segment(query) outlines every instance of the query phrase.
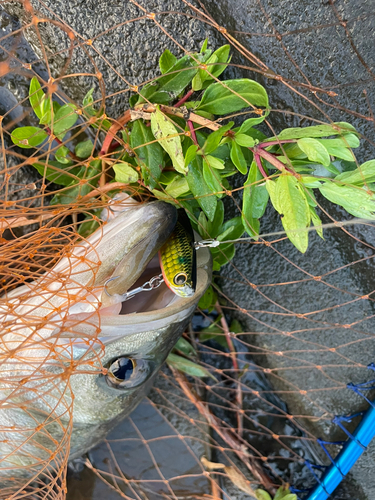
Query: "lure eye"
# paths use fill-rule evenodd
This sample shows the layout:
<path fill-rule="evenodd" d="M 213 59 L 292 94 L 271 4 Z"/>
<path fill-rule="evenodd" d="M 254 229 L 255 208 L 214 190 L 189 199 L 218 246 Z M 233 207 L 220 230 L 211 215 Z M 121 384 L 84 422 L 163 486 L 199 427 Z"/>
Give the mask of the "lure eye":
<path fill-rule="evenodd" d="M 105 377 L 107 384 L 113 388 L 122 389 L 134 388 L 146 380 L 150 371 L 149 365 L 147 361 L 124 356 L 115 359 L 110 362 L 108 367 L 108 371 Z"/>
<path fill-rule="evenodd" d="M 177 285 L 184 285 L 187 281 L 187 275 L 184 273 L 178 273 L 174 278 L 174 283 Z"/>

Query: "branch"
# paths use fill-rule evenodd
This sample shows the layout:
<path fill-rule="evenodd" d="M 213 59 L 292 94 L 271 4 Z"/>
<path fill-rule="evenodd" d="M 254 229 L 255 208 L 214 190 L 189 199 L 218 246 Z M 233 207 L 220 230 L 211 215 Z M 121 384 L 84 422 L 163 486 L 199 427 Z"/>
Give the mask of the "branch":
<path fill-rule="evenodd" d="M 200 116 L 190 111 L 186 108 L 179 108 L 168 106 L 163 105 L 159 105 L 160 111 L 166 114 L 183 118 L 187 121 L 189 120 L 200 125 L 209 129 L 215 131 L 221 128 L 221 125 L 210 120 Z M 147 104 L 141 104 L 135 107 L 136 111 L 140 110 L 146 113 L 153 113 L 156 109 L 156 105 L 145 103 Z"/>

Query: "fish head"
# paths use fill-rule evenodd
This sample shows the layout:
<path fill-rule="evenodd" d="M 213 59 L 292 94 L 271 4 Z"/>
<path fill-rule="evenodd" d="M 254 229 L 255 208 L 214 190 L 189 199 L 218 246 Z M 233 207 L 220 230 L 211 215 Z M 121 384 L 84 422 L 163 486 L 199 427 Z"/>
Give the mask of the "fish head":
<path fill-rule="evenodd" d="M 93 351 L 89 350 L 87 345 L 74 342 L 73 357 L 78 360 L 87 359 L 88 362 L 99 358 L 104 370 L 91 375 L 86 373 L 73 375 L 70 381 L 72 391 L 74 395 L 73 426 L 71 442 L 71 458 L 77 457 L 104 439 L 109 430 L 133 411 L 142 399 L 147 395 L 160 368 L 180 336 L 188 324 L 200 298 L 210 284 L 212 263 L 209 249 L 205 248 L 197 252 L 197 270 L 196 289 L 194 295 L 183 297 L 177 295 L 163 283 L 157 290 L 142 293 L 122 304 L 121 314 L 102 314 L 93 327 L 100 327 L 100 334 L 98 340 L 93 346 Z M 159 264 L 157 259 L 151 259 L 145 276 L 153 275 L 159 272 Z"/>
<path fill-rule="evenodd" d="M 177 220 L 176 209 L 171 205 L 158 201 L 150 204 L 130 205 L 85 240 L 77 243 L 59 263 L 31 287 L 26 285 L 9 294 L 0 309 L 0 314 L 11 331 L 2 337 L 4 349 L 17 351 L 17 358 L 3 365 L 4 369 L 12 372 L 12 388 L 17 387 L 17 380 L 28 380 L 19 399 L 27 411 L 9 406 L 0 417 L 16 428 L 20 428 L 18 448 L 24 452 L 25 467 L 33 465 L 32 457 L 44 460 L 45 450 L 52 449 L 61 437 L 61 425 L 68 427 L 73 423 L 70 444 L 70 458 L 81 455 L 104 439 L 109 430 L 132 411 L 148 392 L 157 373 L 189 321 L 198 302 L 211 281 L 211 257 L 208 249 L 201 249 L 197 255 L 197 276 L 195 294 L 185 298 L 177 295 L 163 283 L 156 289 L 142 292 L 124 302 L 122 297 L 128 290 L 143 284 L 161 273 L 157 252 L 172 232 Z M 43 427 L 51 412 L 51 407 L 59 424 L 49 424 L 49 431 L 53 439 L 49 444 L 45 442 Z M 60 374 L 73 366 L 68 380 Z M 30 429 L 30 438 L 23 432 L 24 428 Z M 50 356 L 49 345 L 55 354 Z"/>

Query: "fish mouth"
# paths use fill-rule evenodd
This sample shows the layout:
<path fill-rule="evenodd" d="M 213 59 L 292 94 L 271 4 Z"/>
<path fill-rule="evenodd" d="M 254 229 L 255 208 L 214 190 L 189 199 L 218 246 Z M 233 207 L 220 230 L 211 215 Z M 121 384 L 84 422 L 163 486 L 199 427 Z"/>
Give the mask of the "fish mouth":
<path fill-rule="evenodd" d="M 121 300 L 121 295 L 129 291 L 148 266 L 152 259 L 168 238 L 175 226 L 177 219 L 177 212 L 176 207 L 161 201 L 151 203 L 126 209 L 123 214 L 117 217 L 110 223 L 114 228 L 118 227 L 116 236 L 119 240 L 119 250 L 116 254 L 116 260 L 111 270 L 111 262 L 106 267 L 106 272 L 110 269 L 111 277 L 105 281 L 105 289 L 101 296 L 102 307 L 110 306 Z M 105 246 L 103 242 L 104 259 L 106 251 Z M 108 242 L 110 245 L 112 237 Z"/>
<path fill-rule="evenodd" d="M 158 201 L 128 208 L 105 226 L 102 237 L 96 244 L 96 251 L 99 255 L 101 263 L 97 278 L 94 285 L 97 291 L 92 297 L 70 307 L 63 324 L 52 332 L 52 337 L 85 338 L 98 336 L 102 342 L 104 337 L 109 339 L 134 333 L 135 329 L 139 331 L 158 329 L 191 314 L 211 281 L 211 257 L 208 249 L 200 249 L 197 253 L 197 277 L 195 293 L 185 297 L 177 296 L 164 282 L 155 290 L 139 292 L 129 300 L 125 300 L 124 293 L 129 292 L 149 282 L 151 278 L 162 275 L 157 252 L 165 242 L 174 228 L 177 218 L 177 212 L 174 206 Z M 119 239 L 123 240 L 120 252 L 114 253 L 121 256 L 114 263 L 108 256 L 111 244 Z M 96 239 L 93 233 L 92 240 Z M 126 246 L 126 251 L 121 253 Z"/>
<path fill-rule="evenodd" d="M 194 294 L 187 297 L 176 295 L 164 282 L 156 289 L 139 293 L 131 299 L 97 310 L 92 314 L 87 313 L 72 315 L 63 329 L 54 330 L 54 336 L 58 336 L 62 341 L 65 337 L 76 338 L 75 345 L 79 347 L 77 343 L 80 339 L 97 337 L 104 345 L 108 344 L 121 337 L 133 336 L 135 332 L 151 332 L 168 327 L 173 323 L 178 323 L 189 317 L 195 309 L 199 300 L 202 296 L 211 282 L 212 272 L 212 265 L 211 254 L 208 248 L 202 248 L 197 253 L 197 268 L 196 289 Z M 159 260 L 156 255 L 148 263 L 140 277 L 135 281 L 130 290 L 142 285 L 151 278 L 160 274 L 160 267 Z M 81 348 L 86 349 L 88 345 L 84 344 Z"/>

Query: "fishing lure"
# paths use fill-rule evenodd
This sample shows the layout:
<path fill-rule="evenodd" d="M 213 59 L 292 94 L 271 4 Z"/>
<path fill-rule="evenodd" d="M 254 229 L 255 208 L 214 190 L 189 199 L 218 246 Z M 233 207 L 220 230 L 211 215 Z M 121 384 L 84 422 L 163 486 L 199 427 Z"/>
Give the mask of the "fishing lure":
<path fill-rule="evenodd" d="M 178 209 L 178 219 L 176 225 L 169 238 L 159 251 L 159 257 L 160 265 L 165 284 L 176 294 L 182 297 L 189 297 L 194 295 L 196 283 L 196 251 L 193 230 L 189 218 L 184 209 Z"/>

